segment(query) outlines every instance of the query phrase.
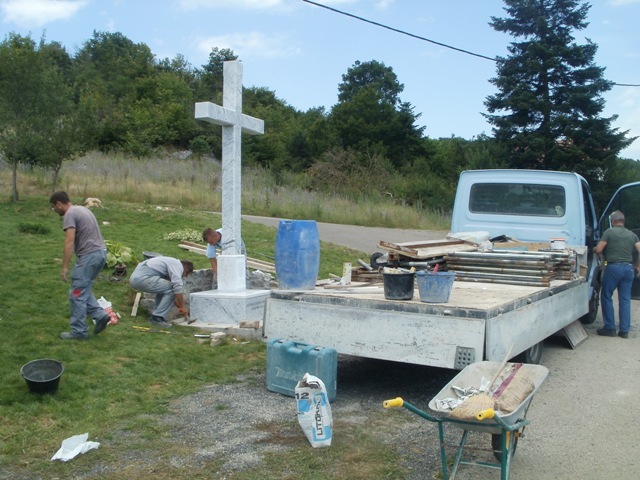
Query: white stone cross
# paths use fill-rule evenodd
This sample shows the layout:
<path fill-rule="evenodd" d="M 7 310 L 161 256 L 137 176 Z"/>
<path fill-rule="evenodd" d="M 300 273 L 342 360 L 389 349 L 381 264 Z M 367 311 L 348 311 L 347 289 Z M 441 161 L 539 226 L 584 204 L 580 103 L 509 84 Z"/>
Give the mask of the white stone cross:
<path fill-rule="evenodd" d="M 222 126 L 222 219 L 223 253 L 218 260 L 218 289 L 222 292 L 239 292 L 246 290 L 246 259 L 241 250 L 241 133 L 264 134 L 264 121 L 242 114 L 242 62 L 237 61 L 225 61 L 223 65 L 223 107 L 209 102 L 198 102 L 195 106 L 195 118 Z"/>

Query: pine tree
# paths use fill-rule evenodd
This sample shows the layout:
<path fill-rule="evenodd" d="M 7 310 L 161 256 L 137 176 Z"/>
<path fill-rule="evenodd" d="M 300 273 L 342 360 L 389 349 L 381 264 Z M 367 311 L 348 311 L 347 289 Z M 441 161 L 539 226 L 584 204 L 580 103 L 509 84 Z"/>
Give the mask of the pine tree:
<path fill-rule="evenodd" d="M 590 5 L 576 0 L 504 0 L 509 18 L 492 17 L 491 26 L 498 31 L 508 33 L 522 41 L 512 42 L 508 48 L 510 54 L 507 58 L 499 57 L 497 63 L 497 77 L 490 80 L 500 92 L 488 97 L 485 103 L 489 114 L 485 115 L 493 126 L 494 137 L 507 148 L 510 167 L 574 171 L 581 173 L 589 180 L 603 179 L 613 165 L 619 152 L 635 140 L 611 125 L 618 116 L 600 117 L 605 104 L 602 94 L 612 88 L 613 83 L 603 78 L 604 70 L 593 62 L 598 46 L 588 39 L 581 45 L 575 42 L 571 32 L 585 29 L 589 25 L 586 20 Z M 510 112 L 504 115 L 495 114 L 502 111 Z"/>

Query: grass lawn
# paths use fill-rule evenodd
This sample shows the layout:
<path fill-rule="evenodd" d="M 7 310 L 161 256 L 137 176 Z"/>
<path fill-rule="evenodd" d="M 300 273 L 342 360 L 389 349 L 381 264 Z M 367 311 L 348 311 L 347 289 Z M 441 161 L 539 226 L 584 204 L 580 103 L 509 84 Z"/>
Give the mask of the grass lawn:
<path fill-rule="evenodd" d="M 198 332 L 190 327 L 173 327 L 174 335 L 152 335 L 132 329 L 134 325 L 148 326 L 146 311 L 133 318 L 130 314 L 135 294 L 126 281 L 112 282 L 111 270 L 106 269 L 93 286 L 96 297 L 105 296 L 122 317 L 118 325 L 108 327 L 104 333 L 85 342 L 59 340 L 58 334 L 69 329 L 68 284 L 63 283 L 59 276 L 63 244 L 62 219 L 50 209 L 47 195 L 23 195 L 20 203 L 0 202 L 0 253 L 2 257 L 0 293 L 0 383 L 0 478 L 68 478 L 72 471 L 80 472 L 99 456 L 104 461 L 123 452 L 98 450 L 93 460 L 84 455 L 67 464 L 49 461 L 65 438 L 88 431 L 91 440 L 111 439 L 117 432 L 135 431 L 138 438 L 145 438 L 144 449 L 161 439 L 164 432 L 153 420 L 153 414 L 165 412 L 170 400 L 199 390 L 203 385 L 232 382 L 241 373 L 265 368 L 265 345 L 260 342 L 243 343 L 230 340 L 218 348 L 198 344 L 192 335 Z M 140 259 L 144 250 L 192 260 L 197 268 L 208 268 L 208 260 L 203 256 L 180 249 L 176 240 L 162 240 L 163 236 L 184 229 L 202 230 L 206 226 L 219 227 L 222 221 L 218 215 L 179 208 L 158 208 L 154 205 L 121 203 L 105 200 L 102 208 L 93 209 L 106 239 L 120 242 L 133 249 Z M 65 369 L 57 394 L 41 396 L 30 394 L 19 372 L 22 365 L 36 358 L 53 358 L 62 362 Z M 243 222 L 243 236 L 250 257 L 273 258 L 276 229 Z M 320 278 L 340 272 L 345 259 L 354 262 L 361 253 L 322 244 Z M 188 470 L 157 472 L 153 478 L 215 478 L 190 476 Z M 349 448 L 325 453 L 336 456 L 347 455 Z M 141 478 L 134 473 L 117 478 Z M 125 448 L 143 448 L 135 444 Z M 216 471 L 212 464 L 209 473 Z"/>

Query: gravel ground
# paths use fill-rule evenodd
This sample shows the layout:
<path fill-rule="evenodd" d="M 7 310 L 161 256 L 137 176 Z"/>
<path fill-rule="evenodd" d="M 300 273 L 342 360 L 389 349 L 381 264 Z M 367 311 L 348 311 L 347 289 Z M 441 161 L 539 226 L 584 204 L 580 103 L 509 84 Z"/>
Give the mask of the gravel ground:
<path fill-rule="evenodd" d="M 255 374 L 240 379 L 238 384 L 208 387 L 193 395 L 179 399 L 172 404 L 171 413 L 162 418 L 172 431 L 172 443 L 181 444 L 190 449 L 198 445 L 189 456 L 174 461 L 198 465 L 222 456 L 226 462 L 216 478 L 223 478 L 230 472 L 260 465 L 263 453 L 285 449 L 291 444 L 308 443 L 297 421 L 295 400 L 291 397 L 267 391 L 265 374 Z M 384 442 L 405 453 L 401 461 L 411 472 L 408 480 L 430 478 L 440 467 L 437 445 L 437 430 L 434 425 L 404 410 L 406 421 L 399 421 L 381 406 L 384 399 L 401 396 L 426 409 L 427 402 L 457 373 L 452 371 L 343 356 L 339 356 L 338 395 L 331 405 L 336 437 L 340 435 L 340 425 L 352 424 L 361 426 L 375 423 Z M 423 448 L 430 443 L 434 448 Z"/>
<path fill-rule="evenodd" d="M 547 340 L 541 363 L 549 369 L 549 376 L 535 396 L 528 414 L 531 423 L 520 440 L 511 470 L 511 480 L 640 478 L 640 461 L 636 454 L 640 442 L 634 433 L 640 386 L 634 376 L 640 365 L 640 354 L 637 324 L 633 326 L 629 339 L 598 337 L 594 331 L 602 325 L 601 319 L 586 327 L 589 338 L 574 350 L 563 336 L 557 335 Z M 265 376 L 257 374 L 240 380 L 239 384 L 208 387 L 196 394 L 177 400 L 172 406 L 172 413 L 163 417 L 173 432 L 173 442 L 199 446 L 189 456 L 175 461 L 193 464 L 225 454 L 226 464 L 216 478 L 225 478 L 225 473 L 259 464 L 264 452 L 285 448 L 292 442 L 307 441 L 296 420 L 294 399 L 266 390 Z M 381 407 L 383 400 L 399 396 L 425 410 L 429 401 L 456 375 L 456 371 L 341 356 L 339 360 L 337 398 L 332 404 L 336 439 L 340 434 L 340 425 L 375 423 L 381 438 L 396 448 L 401 462 L 409 471 L 407 480 L 441 478 L 437 427 L 402 408 L 407 421 L 400 422 Z M 456 477 L 461 480 L 500 479 L 499 471 L 463 466 Z M 485 449 L 490 446 L 490 436 L 474 433 L 469 443 L 471 447 Z M 493 461 L 492 453 L 485 451 L 465 450 L 465 454 L 482 461 Z M 448 441 L 457 442 L 462 430 L 449 428 Z M 632 305 L 633 318 L 639 318 L 638 301 Z M 277 434 L 263 426 L 268 424 L 277 425 Z"/>

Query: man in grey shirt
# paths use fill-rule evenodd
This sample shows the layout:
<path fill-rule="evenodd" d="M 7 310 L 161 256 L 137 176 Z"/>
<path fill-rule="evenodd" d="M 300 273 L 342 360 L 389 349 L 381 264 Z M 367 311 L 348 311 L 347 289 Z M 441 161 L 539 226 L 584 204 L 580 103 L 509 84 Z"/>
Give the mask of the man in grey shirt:
<path fill-rule="evenodd" d="M 171 323 L 167 322 L 166 318 L 174 304 L 180 313 L 188 317 L 189 312 L 185 305 L 184 296 L 184 283 L 182 279 L 189 276 L 193 271 L 193 262 L 186 260 L 179 260 L 171 257 L 159 256 L 140 262 L 130 277 L 130 283 L 132 287 L 143 292 L 155 294 L 154 308 L 151 315 L 150 321 L 153 325 L 165 328 L 171 327 Z"/>
<path fill-rule="evenodd" d="M 51 194 L 50 201 L 53 210 L 63 217 L 63 229 L 65 233 L 62 267 L 60 275 L 64 282 L 68 282 L 68 270 L 74 251 L 76 256 L 76 261 L 71 272 L 71 286 L 69 292 L 69 299 L 71 311 L 70 324 L 70 331 L 61 333 L 59 338 L 68 339 L 84 340 L 88 338 L 88 327 L 86 321 L 88 315 L 95 321 L 94 334 L 98 334 L 105 329 L 110 319 L 109 315 L 99 305 L 92 291 L 93 282 L 106 263 L 106 247 L 97 222 L 92 212 L 86 207 L 73 205 L 66 192 L 60 191 Z"/>

